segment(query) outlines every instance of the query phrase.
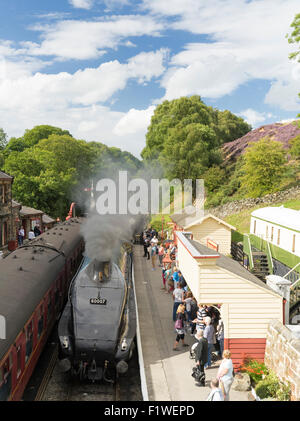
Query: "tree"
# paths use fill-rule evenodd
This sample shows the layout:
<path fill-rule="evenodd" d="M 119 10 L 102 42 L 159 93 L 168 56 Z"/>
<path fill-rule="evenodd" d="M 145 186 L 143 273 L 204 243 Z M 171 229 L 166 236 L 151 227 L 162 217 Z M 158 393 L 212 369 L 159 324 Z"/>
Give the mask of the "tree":
<path fill-rule="evenodd" d="M 293 158 L 298 159 L 300 159 L 300 135 L 299 135 L 294 138 L 290 140 L 291 147 L 290 152 Z"/>
<path fill-rule="evenodd" d="M 59 135 L 67 135 L 72 137 L 69 131 L 56 127 L 47 125 L 39 125 L 30 130 L 26 130 L 23 136 L 18 138 L 12 137 L 8 143 L 5 149 L 5 155 L 8 156 L 10 152 L 14 151 L 21 152 L 26 149 L 38 144 L 39 141 L 43 139 L 47 139 L 50 135 L 54 134 Z"/>
<path fill-rule="evenodd" d="M 248 197 L 258 197 L 272 192 L 279 188 L 279 185 L 282 178 L 286 171 L 285 164 L 287 161 L 286 156 L 286 152 L 283 147 L 279 142 L 273 141 L 268 138 L 263 138 L 256 142 L 251 142 L 244 155 L 243 160 L 241 182 L 241 189 L 246 193 Z"/>
<path fill-rule="evenodd" d="M 184 179 L 195 179 L 200 178 L 211 165 L 220 163 L 221 158 L 216 149 L 218 145 L 217 137 L 214 131 L 206 125 L 197 123 L 192 123 L 181 128 L 176 127 L 168 131 L 168 135 L 165 141 L 165 147 L 159 158 L 162 165 L 165 171 L 165 176 L 170 179 L 178 178 L 183 182 Z"/>
<path fill-rule="evenodd" d="M 165 143 L 169 130 L 176 128 L 180 129 L 192 123 L 198 123 L 208 125 L 212 122 L 208 107 L 202 102 L 200 96 L 193 96 L 189 97 L 184 97 L 170 101 L 165 101 L 161 104 L 157 106 L 151 119 L 151 123 L 146 134 L 146 145 L 141 154 L 142 158 L 147 161 L 155 160 L 165 148 Z"/>
<path fill-rule="evenodd" d="M 298 46 L 297 51 L 291 53 L 289 56 L 290 59 L 298 59 L 298 62 L 300 62 L 300 13 L 296 15 L 291 25 L 290 24 L 291 28 L 294 28 L 290 36 L 287 35 L 289 43 L 298 44 Z"/>
<path fill-rule="evenodd" d="M 293 60 L 296 59 L 299 63 L 300 61 L 300 13 L 295 16 L 294 20 L 291 25 L 292 28 L 294 28 L 290 36 L 287 35 L 288 39 L 288 42 L 293 44 L 297 44 L 297 50 L 293 52 L 289 55 L 289 58 Z M 298 117 L 300 117 L 300 114 L 298 114 Z M 300 98 L 300 93 L 298 95 Z M 299 126 L 300 128 L 300 123 Z"/>
<path fill-rule="evenodd" d="M 25 205 L 40 209 L 54 216 L 58 216 L 62 217 L 66 215 L 70 204 L 73 198 L 73 192 L 87 175 L 89 170 L 89 165 L 91 161 L 91 152 L 88 150 L 86 142 L 74 139 L 73 137 L 66 135 L 61 136 L 53 134 L 48 137 L 50 138 L 40 140 L 39 143 L 30 148 L 26 148 L 21 152 L 14 151 L 10 153 L 5 162 L 5 170 L 14 176 L 13 191 L 14 197 Z"/>
<path fill-rule="evenodd" d="M 224 169 L 216 165 L 214 165 L 208 169 L 203 175 L 203 177 L 205 185 L 205 190 L 210 193 L 214 192 L 224 185 L 225 181 L 227 181 L 226 178 L 226 174 Z"/>
<path fill-rule="evenodd" d="M 183 97 L 170 101 L 165 101 L 156 108 L 146 135 L 146 145 L 141 154 L 146 166 L 154 168 L 157 175 L 162 169 L 163 175 L 170 179 L 177 178 L 183 179 L 188 178 L 200 178 L 210 165 L 221 163 L 221 156 L 220 147 L 225 142 L 231 141 L 246 134 L 252 128 L 241 118 L 236 116 L 227 110 L 221 111 L 205 105 L 200 96 Z"/>
<path fill-rule="evenodd" d="M 1 127 L 0 130 L 0 151 L 4 149 L 6 147 L 7 143 L 7 135 Z"/>
<path fill-rule="evenodd" d="M 252 127 L 241 118 L 233 114 L 227 110 L 221 111 L 217 110 L 213 110 L 214 116 L 214 122 L 212 126 L 214 129 L 219 139 L 221 144 L 235 140 L 243 136 L 250 131 L 251 131 Z"/>

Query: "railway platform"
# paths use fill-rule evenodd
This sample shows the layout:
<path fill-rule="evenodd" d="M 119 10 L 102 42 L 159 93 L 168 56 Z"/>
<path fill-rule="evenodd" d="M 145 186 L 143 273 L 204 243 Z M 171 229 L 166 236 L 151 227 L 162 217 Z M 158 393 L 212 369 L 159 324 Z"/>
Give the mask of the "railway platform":
<path fill-rule="evenodd" d="M 134 245 L 134 270 L 136 297 L 138 310 L 141 357 L 143 361 L 145 377 L 141 376 L 144 381 L 147 398 L 151 401 L 205 401 L 210 391 L 210 380 L 216 377 L 218 366 L 218 361 L 213 367 L 206 370 L 206 387 L 197 387 L 194 379 L 191 375 L 192 369 L 195 365 L 195 361 L 189 358 L 189 347 L 182 347 L 181 342 L 178 347 L 179 351 L 172 351 L 176 335 L 172 317 L 173 301 L 172 296 L 161 289 L 162 285 L 161 268 L 157 265 L 156 270 L 152 271 L 151 261 L 143 257 L 143 247 L 139 245 Z M 230 401 L 248 401 L 248 392 L 230 391 Z M 191 346 L 197 341 L 188 332 L 185 336 L 185 342 Z"/>

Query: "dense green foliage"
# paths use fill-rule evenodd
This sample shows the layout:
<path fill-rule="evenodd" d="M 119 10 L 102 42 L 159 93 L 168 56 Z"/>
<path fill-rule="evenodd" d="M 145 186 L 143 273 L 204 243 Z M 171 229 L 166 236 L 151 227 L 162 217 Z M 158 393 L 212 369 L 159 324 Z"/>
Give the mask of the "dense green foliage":
<path fill-rule="evenodd" d="M 219 204 L 224 192 L 219 191 L 230 177 L 227 170 L 222 167 L 222 145 L 226 142 L 232 141 L 246 134 L 252 128 L 241 118 L 236 116 L 227 110 L 221 111 L 205 105 L 199 96 L 191 96 L 164 102 L 156 107 L 146 134 L 146 145 L 141 154 L 146 165 L 152 167 L 156 166 L 157 170 L 163 168 L 163 176 L 170 180 L 178 178 L 182 181 L 186 179 L 198 179 L 203 178 L 205 182 L 208 203 Z M 234 180 L 227 191 L 232 193 L 237 189 L 237 184 Z"/>
<path fill-rule="evenodd" d="M 291 147 L 290 152 L 292 157 L 296 159 L 300 159 L 300 135 L 298 136 L 297 136 L 293 139 L 290 141 Z"/>
<path fill-rule="evenodd" d="M 177 163 L 177 155 L 180 150 L 184 151 L 188 149 L 192 143 L 193 149 L 193 163 L 199 164 L 197 160 L 201 161 L 201 170 L 211 162 L 211 156 L 205 164 L 201 155 L 206 152 L 213 153 L 214 150 L 225 142 L 231 141 L 246 134 L 252 128 L 241 118 L 236 116 L 228 111 L 220 111 L 204 104 L 199 96 L 193 96 L 189 97 L 184 97 L 170 101 L 165 101 L 156 108 L 146 135 L 146 146 L 143 150 L 141 155 L 145 161 L 149 161 L 162 158 L 162 163 L 165 164 L 165 158 L 168 154 L 171 146 L 171 159 L 175 160 L 172 165 L 175 167 Z M 168 165 L 169 177 L 174 178 L 171 170 Z M 215 160 L 217 163 L 218 159 L 216 156 Z"/>
<path fill-rule="evenodd" d="M 258 382 L 255 388 L 256 394 L 262 399 L 272 398 L 276 400 L 283 401 L 290 401 L 291 391 L 290 386 L 286 385 L 280 381 L 274 373 L 270 371 L 266 376 L 266 377 Z"/>
<path fill-rule="evenodd" d="M 92 179 L 97 177 L 101 172 L 102 176 L 116 171 L 116 167 L 124 169 L 137 171 L 142 163 L 128 152 L 123 152 L 117 148 L 110 148 L 101 143 L 74 139 L 68 131 L 50 126 L 37 126 L 30 130 L 26 130 L 24 136 L 18 139 L 12 138 L 2 152 L 5 158 L 4 165 L 4 171 L 14 176 L 13 197 L 24 205 L 40 209 L 54 217 L 58 216 L 62 218 L 66 216 L 71 202 L 75 201 L 83 204 L 87 198 L 84 188 L 90 187 Z"/>
<path fill-rule="evenodd" d="M 288 42 L 290 43 L 297 44 L 297 51 L 294 52 L 290 54 L 289 58 L 292 59 L 298 59 L 299 63 L 300 61 L 300 13 L 295 16 L 295 17 L 291 25 L 292 30 L 293 29 L 292 33 L 288 37 Z"/>
<path fill-rule="evenodd" d="M 278 181 L 285 174 L 286 152 L 281 144 L 266 138 L 262 138 L 261 140 L 251 145 L 246 151 L 243 157 L 244 162 L 241 169 L 244 174 L 242 175 L 241 180 L 243 187 L 248 193 L 248 197 L 258 197 L 275 191 L 278 186 Z"/>
<path fill-rule="evenodd" d="M 0 150 L 2 150 L 6 147 L 7 143 L 7 135 L 1 127 L 0 130 Z"/>

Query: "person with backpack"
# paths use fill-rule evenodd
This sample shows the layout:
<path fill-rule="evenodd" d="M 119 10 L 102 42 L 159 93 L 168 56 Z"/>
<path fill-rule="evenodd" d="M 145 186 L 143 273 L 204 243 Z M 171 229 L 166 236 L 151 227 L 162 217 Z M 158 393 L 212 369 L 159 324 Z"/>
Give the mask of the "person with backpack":
<path fill-rule="evenodd" d="M 176 315 L 175 328 L 177 334 L 173 348 L 174 351 L 178 351 L 178 347 L 180 340 L 182 341 L 182 345 L 183 347 L 190 346 L 184 342 L 185 330 L 185 306 L 184 304 L 180 304 L 177 309 Z"/>
<path fill-rule="evenodd" d="M 198 342 L 198 343 L 194 350 L 195 355 L 196 367 L 193 371 L 192 375 L 196 380 L 198 382 L 197 386 L 205 386 L 205 376 L 204 367 L 207 362 L 208 356 L 208 344 L 207 339 L 203 337 L 203 330 L 200 329 L 195 336 Z"/>

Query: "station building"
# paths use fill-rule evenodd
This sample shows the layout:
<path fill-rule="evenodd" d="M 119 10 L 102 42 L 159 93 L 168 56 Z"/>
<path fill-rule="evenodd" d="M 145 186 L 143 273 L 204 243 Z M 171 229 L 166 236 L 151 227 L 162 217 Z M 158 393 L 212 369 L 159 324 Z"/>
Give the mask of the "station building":
<path fill-rule="evenodd" d="M 176 231 L 188 231 L 192 233 L 193 239 L 198 241 L 202 244 L 206 246 L 214 247 L 216 251 L 226 255 L 229 255 L 231 251 L 231 239 L 232 231 L 236 231 L 236 228 L 215 216 L 211 214 L 207 214 L 200 218 L 196 216 L 186 214 L 184 211 L 180 214 L 172 214 L 170 217 L 174 224 L 173 229 L 174 242 L 177 244 Z"/>
<path fill-rule="evenodd" d="M 0 172 L 0 251 L 4 252 L 8 250 L 12 250 L 15 248 L 16 238 L 16 232 L 18 227 L 19 217 L 19 213 L 21 206 L 20 204 L 12 200 L 12 189 L 13 177 L 1 171 Z"/>
<path fill-rule="evenodd" d="M 288 268 L 292 268 L 300 263 L 300 211 L 279 206 L 281 207 L 267 207 L 258 209 L 252 212 L 250 224 L 250 236 L 251 243 L 256 249 L 269 251 L 272 258 L 282 263 Z M 300 268 L 299 267 L 295 269 L 299 272 Z"/>
<path fill-rule="evenodd" d="M 220 311 L 224 324 L 225 332 L 224 349 L 229 349 L 232 354 L 232 358 L 235 368 L 238 369 L 246 357 L 251 357 L 264 362 L 267 333 L 270 320 L 276 319 L 284 323 L 284 308 L 285 302 L 280 295 L 246 269 L 238 262 L 192 239 L 192 232 L 177 232 L 178 258 L 178 265 L 189 287 L 198 303 L 215 306 L 220 305 Z"/>

